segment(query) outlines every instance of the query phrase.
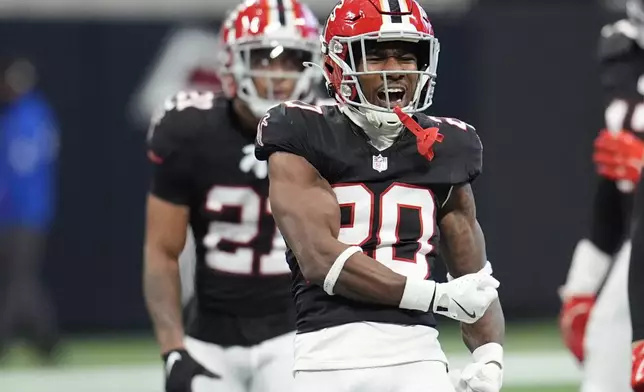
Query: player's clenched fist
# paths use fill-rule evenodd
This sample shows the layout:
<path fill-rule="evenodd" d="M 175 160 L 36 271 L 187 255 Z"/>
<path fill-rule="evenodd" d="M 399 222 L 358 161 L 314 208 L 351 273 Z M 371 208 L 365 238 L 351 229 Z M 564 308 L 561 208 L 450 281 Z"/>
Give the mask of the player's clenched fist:
<path fill-rule="evenodd" d="M 462 371 L 455 370 L 450 372 L 450 377 L 454 385 L 456 392 L 499 392 L 502 386 L 503 380 L 503 347 L 497 343 L 488 343 L 477 348 L 472 354 L 472 363 L 468 364 Z"/>
<path fill-rule="evenodd" d="M 634 182 L 638 182 L 640 177 L 644 155 L 644 143 L 637 137 L 631 133 L 623 131 L 614 133 L 605 130 L 600 132 L 594 143 L 594 147 L 593 160 L 596 164 L 598 173 L 604 177 L 614 180 L 628 180 Z"/>
<path fill-rule="evenodd" d="M 501 283 L 492 276 L 482 272 L 468 274 L 455 279 L 447 283 L 436 284 L 433 305 L 433 312 L 465 323 L 473 323 L 479 320 L 494 300 L 498 299 L 498 294 L 497 289 Z"/>
<path fill-rule="evenodd" d="M 644 392 L 644 341 L 640 341 L 634 346 L 633 351 L 632 374 L 631 382 L 634 392 Z"/>

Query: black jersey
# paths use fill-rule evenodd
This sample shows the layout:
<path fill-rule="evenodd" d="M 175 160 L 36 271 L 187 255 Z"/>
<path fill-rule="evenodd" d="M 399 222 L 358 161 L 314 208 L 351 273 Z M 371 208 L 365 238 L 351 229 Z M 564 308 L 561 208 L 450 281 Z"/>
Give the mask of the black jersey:
<path fill-rule="evenodd" d="M 621 20 L 613 24 L 605 26 L 602 30 L 598 46 L 599 70 L 605 110 L 604 114 L 605 128 L 611 131 L 629 131 L 641 138 L 644 136 L 644 51 L 635 41 L 636 28 L 627 20 Z M 621 247 L 624 239 L 630 236 L 633 196 L 631 192 L 621 192 L 613 180 L 600 178 L 594 198 L 592 223 L 589 238 L 598 248 L 607 254 L 615 254 Z"/>
<path fill-rule="evenodd" d="M 302 156 L 312 164 L 334 189 L 341 209 L 341 227 L 338 239 L 344 243 L 361 246 L 367 254 L 400 274 L 429 279 L 433 261 L 438 253 L 439 233 L 437 219 L 453 185 L 470 182 L 480 174 L 482 165 L 482 146 L 474 128 L 458 120 L 417 115 L 417 120 L 423 128 L 438 127 L 445 140 L 434 145 L 435 158 L 430 162 L 418 153 L 415 136 L 408 130 L 403 131 L 394 144 L 381 152 L 370 144 L 367 135 L 350 121 L 337 106 L 312 106 L 299 103 L 286 103 L 271 109 L 261 122 L 256 143 L 256 157 L 266 161 L 273 152 L 282 151 Z M 290 248 L 286 257 L 292 272 L 298 333 L 354 322 L 367 321 L 411 325 L 435 325 L 434 316 L 430 313 L 362 303 L 339 296 L 328 296 L 321 287 L 306 283 Z"/>
<path fill-rule="evenodd" d="M 273 220 L 268 199 L 267 165 L 254 157 L 254 136 L 241 131 L 229 101 L 209 93 L 181 93 L 166 103 L 165 111 L 150 129 L 148 154 L 154 165 L 152 193 L 165 201 L 190 207 L 190 223 L 195 236 L 197 260 L 195 272 L 195 299 L 186 332 L 195 338 L 223 345 L 251 345 L 296 329 L 290 287 L 289 269 L 284 259 L 286 246 Z"/>

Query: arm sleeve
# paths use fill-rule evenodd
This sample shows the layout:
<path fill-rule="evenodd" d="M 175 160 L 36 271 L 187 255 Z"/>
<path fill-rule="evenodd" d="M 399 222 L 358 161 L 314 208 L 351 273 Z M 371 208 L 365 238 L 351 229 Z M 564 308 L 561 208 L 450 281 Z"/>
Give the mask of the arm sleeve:
<path fill-rule="evenodd" d="M 603 178 L 601 178 L 597 186 L 594 198 L 592 210 L 592 221 L 589 239 L 597 248 L 606 254 L 613 255 L 618 251 L 625 237 L 625 223 L 624 198 L 627 197 L 618 190 L 614 181 Z"/>
<path fill-rule="evenodd" d="M 189 108 L 182 111 L 173 110 L 166 112 L 159 122 L 152 124 L 148 138 L 148 157 L 152 164 L 152 181 L 150 189 L 150 193 L 173 204 L 188 205 L 192 195 L 193 185 L 194 147 L 194 139 L 202 126 L 202 120 L 198 110 L 193 108 Z"/>

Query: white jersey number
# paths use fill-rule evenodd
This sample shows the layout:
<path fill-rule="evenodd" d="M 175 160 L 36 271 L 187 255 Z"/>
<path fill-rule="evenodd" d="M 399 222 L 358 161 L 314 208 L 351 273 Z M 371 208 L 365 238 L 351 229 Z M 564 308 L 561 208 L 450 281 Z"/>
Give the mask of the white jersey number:
<path fill-rule="evenodd" d="M 409 277 L 414 276 L 425 278 L 429 275 L 429 267 L 425 257 L 434 249 L 430 242 L 435 230 L 435 203 L 432 193 L 427 189 L 414 187 L 406 184 L 395 183 L 380 195 L 379 202 L 380 207 L 379 212 L 375 211 L 375 195 L 364 184 L 357 184 L 337 185 L 333 187 L 340 206 L 349 206 L 352 211 L 351 223 L 341 227 L 338 239 L 343 243 L 361 246 L 371 239 L 376 234 L 377 242 L 374 258 L 394 271 L 398 273 Z M 412 260 L 395 256 L 395 249 L 401 242 L 399 231 L 400 220 L 402 209 L 410 209 L 418 211 L 421 231 L 417 249 Z M 372 234 L 375 219 L 378 219 L 376 232 Z"/>
<path fill-rule="evenodd" d="M 224 272 L 243 275 L 253 275 L 253 265 L 255 257 L 255 251 L 251 246 L 252 241 L 260 234 L 260 219 L 263 214 L 271 214 L 270 205 L 267 199 L 262 199 L 258 193 L 250 187 L 214 186 L 207 194 L 206 209 L 213 212 L 220 212 L 225 208 L 236 208 L 239 212 L 239 222 L 232 223 L 228 222 L 214 221 L 210 223 L 208 234 L 203 238 L 203 244 L 206 248 L 205 262 L 209 267 Z M 279 231 L 276 226 L 271 251 L 267 254 L 259 255 L 259 275 L 273 275 L 289 273 L 289 268 L 285 258 L 286 245 Z M 234 252 L 227 252 L 219 249 L 218 245 L 223 239 L 238 246 Z"/>

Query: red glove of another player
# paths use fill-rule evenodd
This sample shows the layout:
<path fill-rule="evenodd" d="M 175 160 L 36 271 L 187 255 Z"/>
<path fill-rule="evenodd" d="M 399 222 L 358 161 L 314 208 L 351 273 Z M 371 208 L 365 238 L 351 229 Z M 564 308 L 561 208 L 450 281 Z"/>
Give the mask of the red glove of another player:
<path fill-rule="evenodd" d="M 602 176 L 614 180 L 627 180 L 635 183 L 639 182 L 640 174 L 642 168 L 644 156 L 644 143 L 638 138 L 630 132 L 622 131 L 616 133 L 612 133 L 603 129 L 595 140 L 594 147 L 593 160 L 596 165 L 598 173 Z"/>
<path fill-rule="evenodd" d="M 644 392 L 644 341 L 639 341 L 633 349 L 632 362 L 632 375 L 631 382 L 634 392 Z"/>
<path fill-rule="evenodd" d="M 559 324 L 564 342 L 568 348 L 579 361 L 583 363 L 584 357 L 584 339 L 586 327 L 591 310 L 595 302 L 595 296 L 583 296 L 572 296 L 564 300 L 559 320 Z"/>

